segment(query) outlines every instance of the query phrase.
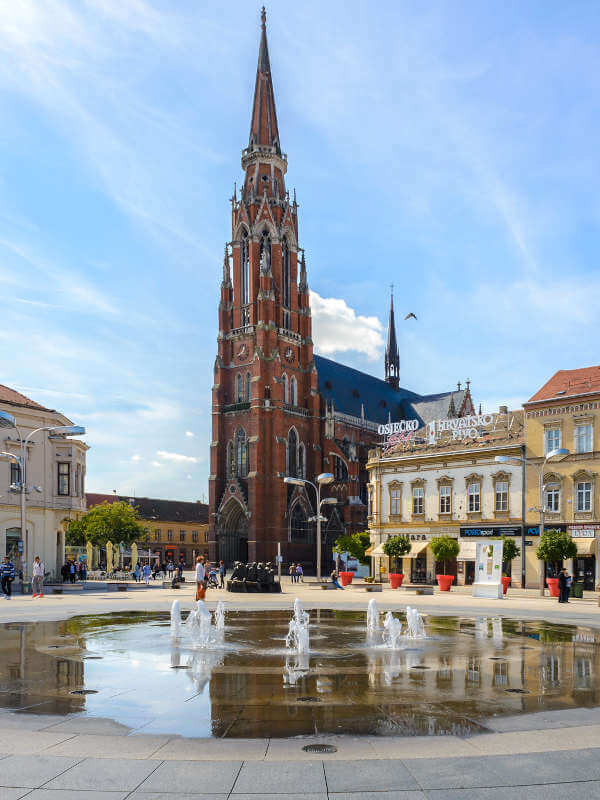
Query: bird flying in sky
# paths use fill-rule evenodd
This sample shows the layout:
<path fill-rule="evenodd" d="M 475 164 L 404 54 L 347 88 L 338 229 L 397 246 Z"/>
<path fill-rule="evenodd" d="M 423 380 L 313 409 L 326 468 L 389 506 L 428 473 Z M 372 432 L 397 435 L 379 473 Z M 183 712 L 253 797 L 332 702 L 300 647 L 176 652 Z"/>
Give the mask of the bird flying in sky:
<path fill-rule="evenodd" d="M 417 316 L 412 312 L 411 312 L 405 316 L 405 320 L 409 320 L 407 319 L 413 318 L 416 320 L 417 320 Z"/>

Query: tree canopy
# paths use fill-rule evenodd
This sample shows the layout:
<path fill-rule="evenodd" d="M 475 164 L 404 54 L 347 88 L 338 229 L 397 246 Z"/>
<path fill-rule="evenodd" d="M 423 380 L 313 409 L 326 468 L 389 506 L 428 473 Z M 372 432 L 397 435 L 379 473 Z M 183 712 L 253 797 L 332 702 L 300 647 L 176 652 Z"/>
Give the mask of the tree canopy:
<path fill-rule="evenodd" d="M 536 550 L 536 555 L 539 560 L 549 562 L 557 562 L 577 557 L 577 548 L 575 543 L 567 533 L 559 530 L 552 529 L 550 530 L 545 530 L 540 539 L 539 545 Z"/>
<path fill-rule="evenodd" d="M 407 535 L 396 535 L 388 538 L 383 545 L 383 550 L 385 554 L 392 561 L 393 569 L 399 569 L 398 562 L 402 557 L 411 551 L 411 542 Z"/>
<path fill-rule="evenodd" d="M 460 547 L 457 539 L 447 536 L 440 536 L 432 539 L 429 544 L 436 561 L 443 563 L 444 573 L 446 569 L 446 562 L 456 558 L 459 552 Z"/>
<path fill-rule="evenodd" d="M 519 557 L 521 551 L 514 538 L 515 537 L 507 537 L 503 536 L 501 537 L 503 544 L 503 550 L 502 559 L 504 564 L 511 562 L 515 558 Z"/>
<path fill-rule="evenodd" d="M 357 559 L 360 563 L 365 565 L 369 564 L 369 560 L 365 553 L 366 549 L 370 546 L 370 535 L 368 531 L 364 531 L 349 535 L 347 534 L 339 536 L 334 543 L 335 552 L 342 553 L 346 552 L 353 558 Z"/>
<path fill-rule="evenodd" d="M 113 503 L 105 502 L 91 508 L 79 519 L 70 521 L 66 534 L 66 543 L 70 545 L 84 546 L 88 541 L 97 546 L 104 546 L 108 540 L 116 544 L 122 542 L 127 545 L 135 541 L 146 540 L 149 532 L 139 517 L 138 510 L 126 502 L 120 501 Z"/>

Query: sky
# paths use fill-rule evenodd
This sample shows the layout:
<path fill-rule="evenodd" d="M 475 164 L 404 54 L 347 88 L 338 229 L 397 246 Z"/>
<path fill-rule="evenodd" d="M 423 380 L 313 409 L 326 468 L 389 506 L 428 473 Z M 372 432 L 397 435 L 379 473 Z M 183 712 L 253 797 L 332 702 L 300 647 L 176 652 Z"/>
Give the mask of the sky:
<path fill-rule="evenodd" d="M 390 283 L 394 289 L 403 386 L 422 393 L 451 390 L 469 378 L 475 403 L 492 412 L 502 403 L 518 409 L 556 370 L 599 364 L 599 239 L 600 17 L 596 0 L 505 0 L 501 2 L 308 0 L 298 3 L 276 0 L 267 6 L 269 46 L 282 148 L 288 155 L 287 187 L 297 189 L 301 244 L 306 250 L 316 352 L 382 377 Z M 231 236 L 229 197 L 241 179 L 240 152 L 247 145 L 260 30 L 259 5 L 233 0 L 225 4 L 187 0 L 0 0 L 0 381 L 87 427 L 87 490 L 186 500 L 206 500 L 210 433 L 210 405 L 223 248 Z"/>

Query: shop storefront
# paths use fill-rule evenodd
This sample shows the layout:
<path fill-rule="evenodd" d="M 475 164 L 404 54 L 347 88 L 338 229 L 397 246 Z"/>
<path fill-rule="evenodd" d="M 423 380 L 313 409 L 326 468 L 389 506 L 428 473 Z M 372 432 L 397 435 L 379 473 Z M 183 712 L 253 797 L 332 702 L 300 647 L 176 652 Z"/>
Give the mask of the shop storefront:
<path fill-rule="evenodd" d="M 478 538 L 516 537 L 519 548 L 521 545 L 521 526 L 506 526 L 492 527 L 483 526 L 475 527 L 460 527 L 459 552 L 457 559 L 457 581 L 459 585 L 471 585 L 474 581 L 475 575 L 476 543 Z M 521 557 L 504 566 L 505 572 L 508 576 L 514 577 L 515 581 L 521 581 Z"/>
<path fill-rule="evenodd" d="M 592 524 L 570 525 L 567 529 L 569 534 L 575 542 L 577 549 L 577 556 L 573 561 L 572 571 L 574 580 L 579 583 L 583 583 L 584 590 L 594 591 L 597 581 L 597 537 L 600 533 L 600 525 L 591 523 Z"/>

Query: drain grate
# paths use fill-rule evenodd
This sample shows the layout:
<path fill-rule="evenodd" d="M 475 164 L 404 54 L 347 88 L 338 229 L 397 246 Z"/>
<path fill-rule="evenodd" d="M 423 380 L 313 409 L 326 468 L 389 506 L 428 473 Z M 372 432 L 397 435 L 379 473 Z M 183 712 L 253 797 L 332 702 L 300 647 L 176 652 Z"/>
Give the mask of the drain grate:
<path fill-rule="evenodd" d="M 328 744 L 310 744 L 302 747 L 302 751 L 310 753 L 317 753 L 321 754 L 328 753 L 334 753 L 338 751 L 338 748 L 332 745 Z"/>
<path fill-rule="evenodd" d="M 94 694 L 98 693 L 98 690 L 88 689 L 79 689 L 77 690 L 73 690 L 69 693 L 75 695 L 85 695 Z"/>
<path fill-rule="evenodd" d="M 509 693 L 522 694 L 529 694 L 530 692 L 531 691 L 525 689 L 519 688 L 510 688 L 505 690 L 505 692 Z"/>
<path fill-rule="evenodd" d="M 302 696 L 304 697 L 300 697 L 296 698 L 298 703 L 299 702 L 309 702 L 316 703 L 321 702 L 321 698 L 313 696 Z"/>

